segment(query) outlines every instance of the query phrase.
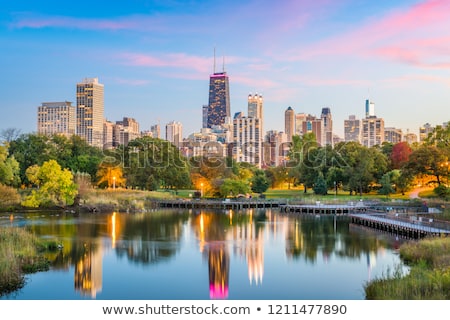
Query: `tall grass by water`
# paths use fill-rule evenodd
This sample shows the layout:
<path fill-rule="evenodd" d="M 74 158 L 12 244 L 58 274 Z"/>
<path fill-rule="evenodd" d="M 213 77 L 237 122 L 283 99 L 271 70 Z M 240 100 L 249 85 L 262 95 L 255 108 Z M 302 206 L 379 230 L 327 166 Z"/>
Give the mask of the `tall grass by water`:
<path fill-rule="evenodd" d="M 16 290 L 24 285 L 24 274 L 48 269 L 48 263 L 44 257 L 39 254 L 40 250 L 44 250 L 44 246 L 34 235 L 23 229 L 18 228 L 0 227 L 0 296 L 6 293 Z"/>
<path fill-rule="evenodd" d="M 400 256 L 411 268 L 408 274 L 404 275 L 400 268 L 392 271 L 388 270 L 386 274 L 379 278 L 372 281 L 365 286 L 366 299 L 381 300 L 446 300 L 450 299 L 450 237 L 444 238 L 432 238 L 408 242 L 404 244 L 400 247 Z"/>

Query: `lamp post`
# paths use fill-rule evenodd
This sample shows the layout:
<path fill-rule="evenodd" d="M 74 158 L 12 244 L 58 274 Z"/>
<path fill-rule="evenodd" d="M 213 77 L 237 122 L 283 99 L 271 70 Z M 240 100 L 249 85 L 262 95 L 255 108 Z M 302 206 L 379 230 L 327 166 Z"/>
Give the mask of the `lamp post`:
<path fill-rule="evenodd" d="M 113 190 L 115 190 L 116 177 L 114 175 L 113 180 Z"/>
<path fill-rule="evenodd" d="M 338 186 L 336 181 L 334 181 L 335 195 L 336 198 L 337 196 Z"/>

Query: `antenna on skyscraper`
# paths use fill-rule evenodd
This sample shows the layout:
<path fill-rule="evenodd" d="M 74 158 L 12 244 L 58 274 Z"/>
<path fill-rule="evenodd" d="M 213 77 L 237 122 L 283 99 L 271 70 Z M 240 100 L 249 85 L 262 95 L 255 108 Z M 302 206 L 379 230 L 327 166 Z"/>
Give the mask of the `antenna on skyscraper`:
<path fill-rule="evenodd" d="M 214 46 L 214 53 L 213 68 L 213 73 L 216 73 L 216 49 Z"/>
<path fill-rule="evenodd" d="M 225 56 L 223 56 L 223 71 L 225 74 Z"/>

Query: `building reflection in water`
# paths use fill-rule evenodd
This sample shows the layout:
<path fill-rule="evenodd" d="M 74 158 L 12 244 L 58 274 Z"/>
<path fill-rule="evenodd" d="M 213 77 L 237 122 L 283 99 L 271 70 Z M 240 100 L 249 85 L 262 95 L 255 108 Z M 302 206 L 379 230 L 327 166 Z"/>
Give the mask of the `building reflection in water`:
<path fill-rule="evenodd" d="M 97 294 L 102 291 L 102 261 L 104 252 L 103 245 L 100 241 L 95 243 L 83 243 L 80 254 L 77 255 L 75 266 L 74 284 L 75 290 L 79 292 L 84 296 L 88 296 L 92 298 L 95 298 Z M 106 232 L 111 236 L 111 246 L 113 250 L 116 247 L 117 237 L 121 228 L 120 227 L 120 221 L 117 216 L 117 212 L 113 212 L 108 220 Z"/>
<path fill-rule="evenodd" d="M 94 299 L 99 291 L 100 293 L 102 289 L 102 260 L 103 252 L 101 245 L 97 246 L 91 243 L 84 243 L 84 254 L 79 257 L 75 264 L 75 271 L 74 282 L 75 290 L 85 296 L 89 296 Z"/>
<path fill-rule="evenodd" d="M 261 212 L 256 211 L 256 218 L 254 209 L 248 212 L 248 223 L 247 223 L 237 225 L 232 229 L 231 236 L 232 241 L 239 244 L 235 249 L 237 254 L 245 258 L 247 262 L 248 276 L 250 284 L 258 284 L 262 283 L 264 271 L 264 245 L 263 228 L 264 224 L 257 224 L 257 218 L 259 217 L 265 219 Z"/>
<path fill-rule="evenodd" d="M 192 226 L 196 234 L 199 241 L 199 248 L 208 263 L 209 289 L 211 299 L 226 299 L 228 295 L 230 261 L 229 250 L 226 243 L 226 232 L 225 225 L 228 225 L 228 221 L 224 221 L 225 216 L 215 213 L 202 211 L 198 214 L 193 216 L 192 221 Z"/>
<path fill-rule="evenodd" d="M 229 276 L 230 264 L 230 259 L 227 247 L 225 243 L 218 242 L 214 243 L 214 242 L 207 245 L 208 259 L 209 283 L 209 290 L 211 299 L 224 299 L 228 297 Z"/>
<path fill-rule="evenodd" d="M 258 284 L 262 283 L 264 272 L 264 235 L 265 221 L 274 217 L 266 210 L 251 210 L 244 212 L 238 212 L 231 210 L 227 210 L 224 214 L 202 211 L 193 218 L 193 227 L 199 241 L 199 248 L 208 262 L 210 298 L 215 299 L 223 299 L 228 297 L 228 290 L 230 267 L 230 258 L 229 249 L 227 243 L 232 243 L 236 244 L 233 248 L 234 254 L 245 258 L 247 263 L 248 276 L 250 284 Z"/>

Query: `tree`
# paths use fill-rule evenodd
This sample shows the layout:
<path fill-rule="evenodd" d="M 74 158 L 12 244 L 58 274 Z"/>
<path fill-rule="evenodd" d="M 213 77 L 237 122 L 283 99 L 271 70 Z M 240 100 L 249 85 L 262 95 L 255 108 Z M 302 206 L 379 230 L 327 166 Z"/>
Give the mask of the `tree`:
<path fill-rule="evenodd" d="M 3 141 L 8 143 L 16 139 L 20 136 L 21 132 L 21 130 L 16 128 L 9 128 L 1 130 L 0 135 L 0 137 Z"/>
<path fill-rule="evenodd" d="M 448 163 L 448 158 L 446 154 L 446 150 L 439 148 L 435 146 L 427 145 L 421 145 L 420 147 L 412 152 L 410 156 L 407 164 L 405 164 L 405 169 L 409 171 L 415 175 L 428 175 L 433 176 L 437 179 L 435 181 L 439 186 L 442 181 L 442 177 L 448 177 L 449 172 Z"/>
<path fill-rule="evenodd" d="M 267 178 L 268 178 L 271 188 L 278 188 L 282 186 L 286 179 L 286 175 L 288 174 L 288 170 L 284 165 L 280 165 L 275 167 L 270 167 L 265 170 Z"/>
<path fill-rule="evenodd" d="M 123 176 L 123 171 L 121 167 L 106 161 L 101 163 L 97 172 L 97 185 L 100 187 L 107 188 L 126 187 L 126 180 Z"/>
<path fill-rule="evenodd" d="M 398 169 L 402 167 L 406 163 L 407 163 L 412 152 L 411 148 L 407 142 L 402 142 L 395 144 L 392 149 L 392 151 L 390 155 L 391 164 L 393 169 Z"/>
<path fill-rule="evenodd" d="M 229 196 L 237 196 L 241 194 L 246 194 L 250 192 L 250 188 L 249 184 L 239 180 L 229 179 L 224 179 L 223 182 L 220 187 L 220 196 L 225 198 Z"/>
<path fill-rule="evenodd" d="M 324 175 L 320 173 L 317 177 L 314 184 L 313 189 L 315 194 L 320 195 L 326 195 L 327 193 L 327 185 L 326 181 L 323 176 Z"/>
<path fill-rule="evenodd" d="M 288 162 L 287 167 L 289 168 L 288 177 L 294 177 L 296 181 L 304 185 L 304 192 L 306 193 L 308 187 L 312 187 L 317 173 L 313 170 L 317 164 L 315 163 L 316 159 L 318 144 L 314 133 L 307 133 L 302 136 L 296 135 L 292 136 L 292 144 L 288 156 L 290 161 Z M 312 175 L 314 178 L 311 179 Z"/>
<path fill-rule="evenodd" d="M 127 180 L 127 186 L 137 187 L 142 189 L 153 190 L 161 186 L 167 189 L 177 189 L 191 186 L 191 179 L 189 173 L 189 164 L 185 157 L 181 154 L 178 148 L 167 141 L 148 137 L 142 137 L 132 141 L 117 154 L 116 163 L 123 165 L 124 176 Z"/>
<path fill-rule="evenodd" d="M 380 194 L 388 196 L 395 191 L 393 187 L 392 186 L 390 175 L 390 173 L 385 173 L 382 177 L 380 181 L 381 187 L 378 192 Z"/>
<path fill-rule="evenodd" d="M 369 192 L 369 186 L 379 180 L 384 173 L 386 173 L 387 167 L 387 158 L 378 148 L 368 148 L 356 142 L 349 142 L 339 146 L 339 153 L 343 160 L 343 182 L 350 192 L 351 195 L 353 191 L 360 193 L 360 197 L 363 192 Z"/>
<path fill-rule="evenodd" d="M 269 181 L 264 171 L 262 170 L 256 170 L 254 175 L 252 179 L 251 180 L 251 188 L 253 192 L 262 194 L 263 193 L 268 190 L 269 185 Z"/>
<path fill-rule="evenodd" d="M 54 160 L 45 161 L 41 166 L 34 165 L 27 170 L 27 177 L 29 181 L 39 188 L 32 190 L 31 195 L 27 196 L 22 203 L 24 206 L 33 207 L 56 205 L 64 206 L 73 204 L 77 191 L 77 187 L 73 180 L 73 174 L 67 169 L 62 169 L 60 165 Z"/>
<path fill-rule="evenodd" d="M 435 146 L 439 148 L 444 149 L 447 151 L 447 156 L 450 156 L 449 154 L 450 150 L 450 125 L 444 126 L 439 125 L 431 132 L 425 140 L 425 145 Z"/>
<path fill-rule="evenodd" d="M 0 145 L 0 183 L 10 186 L 18 186 L 20 183 L 19 168 L 19 164 L 16 160 L 14 156 L 8 156 L 8 147 Z"/>
<path fill-rule="evenodd" d="M 69 138 L 59 134 L 51 135 L 29 134 L 24 134 L 9 143 L 9 148 L 10 154 L 15 157 L 20 166 L 19 175 L 22 182 L 27 184 L 28 182 L 25 171 L 29 167 L 33 165 L 37 165 L 41 166 L 45 161 L 56 160 L 61 167 L 70 169 L 73 172 L 85 172 L 94 178 L 96 174 L 98 166 L 102 159 L 103 155 L 101 149 L 87 145 L 89 144 L 79 136 L 73 135 Z"/>

